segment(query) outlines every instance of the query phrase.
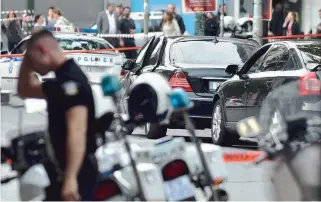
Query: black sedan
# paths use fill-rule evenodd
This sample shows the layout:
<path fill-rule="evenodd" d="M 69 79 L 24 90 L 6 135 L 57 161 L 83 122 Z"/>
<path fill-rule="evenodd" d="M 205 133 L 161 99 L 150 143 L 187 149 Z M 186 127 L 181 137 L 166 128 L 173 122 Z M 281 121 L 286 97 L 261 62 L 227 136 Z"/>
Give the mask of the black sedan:
<path fill-rule="evenodd" d="M 228 66 L 225 71 L 233 77 L 221 84 L 214 96 L 213 104 L 211 132 L 214 143 L 220 145 L 231 145 L 240 137 L 234 133 L 237 121 L 252 116 L 258 116 L 260 111 L 260 107 L 262 103 L 272 90 L 276 89 L 280 86 L 292 81 L 299 81 L 300 93 L 307 95 L 320 92 L 320 88 L 319 81 L 321 77 L 321 40 L 298 40 L 296 41 L 284 41 L 274 42 L 267 44 L 262 47 L 241 67 L 234 65 Z"/>
<path fill-rule="evenodd" d="M 136 77 L 146 72 L 155 72 L 160 73 L 167 78 L 170 84 L 174 88 L 180 87 L 184 89 L 194 103 L 194 107 L 190 110 L 190 115 L 194 121 L 197 128 L 200 129 L 210 128 L 211 124 L 213 94 L 218 86 L 231 76 L 225 72 L 225 68 L 230 64 L 243 65 L 247 60 L 260 46 L 253 40 L 244 40 L 228 38 L 182 36 L 178 37 L 156 36 L 149 40 L 141 50 L 137 58 L 134 62 L 129 61 L 122 67 L 131 72 L 123 78 L 128 87 Z M 171 123 L 166 127 L 162 127 L 152 124 L 147 124 L 146 130 L 147 136 L 156 138 L 164 136 L 168 128 L 178 129 L 185 128 L 182 117 L 178 114 L 174 114 L 171 118 Z"/>

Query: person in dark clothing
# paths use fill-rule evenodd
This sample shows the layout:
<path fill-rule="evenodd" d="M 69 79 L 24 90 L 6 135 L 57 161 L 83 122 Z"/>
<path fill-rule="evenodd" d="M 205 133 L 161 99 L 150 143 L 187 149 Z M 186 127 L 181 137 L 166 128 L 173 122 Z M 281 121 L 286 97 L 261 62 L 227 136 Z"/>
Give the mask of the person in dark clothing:
<path fill-rule="evenodd" d="M 217 36 L 217 35 L 219 28 L 219 24 L 215 18 L 215 17 L 212 12 L 207 12 L 206 15 L 205 25 L 204 34 L 206 36 Z"/>
<path fill-rule="evenodd" d="M 8 41 L 8 50 L 10 51 L 23 39 L 24 35 L 22 31 L 21 24 L 19 20 L 17 18 L 16 13 L 12 12 L 10 12 L 7 16 L 7 18 L 2 24 L 5 29 Z"/>
<path fill-rule="evenodd" d="M 120 20 L 120 24 L 119 28 L 121 33 L 124 34 L 134 34 L 136 29 L 135 25 L 134 20 L 130 18 L 130 14 L 131 10 L 130 7 L 125 7 L 124 10 L 123 14 L 123 18 Z M 124 43 L 124 47 L 134 47 L 136 46 L 134 38 L 125 38 L 123 39 Z M 137 55 L 137 54 L 136 50 L 127 50 L 129 51 L 125 51 L 126 58 L 129 59 L 135 59 Z"/>
<path fill-rule="evenodd" d="M 282 4 L 278 3 L 280 4 L 276 4 L 275 8 L 272 14 L 272 18 L 270 24 L 269 30 L 273 33 L 274 36 L 284 36 L 284 30 L 283 28 L 284 20 L 286 16 L 286 14 L 282 5 Z"/>
<path fill-rule="evenodd" d="M 96 150 L 96 141 L 94 131 L 95 111 L 93 95 L 88 79 L 80 68 L 73 59 L 67 58 L 59 46 L 58 42 L 54 37 L 52 33 L 46 30 L 38 30 L 32 34 L 26 45 L 27 51 L 25 55 L 19 72 L 18 89 L 18 93 L 21 97 L 28 98 L 37 98 L 46 99 L 48 114 L 50 140 L 53 152 L 51 161 L 45 164 L 46 169 L 50 180 L 50 185 L 46 190 L 46 200 L 51 201 L 66 200 L 77 201 L 81 200 L 86 201 L 91 201 L 98 173 L 97 163 L 93 163 L 89 158 Z M 42 83 L 35 81 L 32 76 L 36 72 L 41 75 L 45 75 L 51 71 L 55 72 L 56 78 Z"/>
<path fill-rule="evenodd" d="M 300 26 L 298 22 L 298 16 L 296 12 L 289 12 L 287 16 L 283 25 L 283 28 L 286 29 L 287 33 L 287 36 L 296 35 L 302 34 L 300 30 Z"/>
<path fill-rule="evenodd" d="M 175 12 L 176 8 L 175 4 L 169 4 L 168 7 L 168 12 L 172 13 L 174 16 L 178 24 L 182 35 L 185 33 L 186 29 L 183 19 L 180 15 Z M 164 19 L 163 18 L 160 24 L 160 28 L 164 27 L 163 26 Z"/>

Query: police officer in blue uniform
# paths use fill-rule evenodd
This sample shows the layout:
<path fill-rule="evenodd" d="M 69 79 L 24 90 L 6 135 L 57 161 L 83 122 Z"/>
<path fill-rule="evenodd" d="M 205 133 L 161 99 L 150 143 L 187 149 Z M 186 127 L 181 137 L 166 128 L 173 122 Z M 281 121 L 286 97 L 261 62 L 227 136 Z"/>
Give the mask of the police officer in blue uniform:
<path fill-rule="evenodd" d="M 50 141 L 52 146 L 55 159 L 47 163 L 46 168 L 52 184 L 46 190 L 47 200 L 53 201 L 62 200 L 69 200 L 76 201 L 81 200 L 90 201 L 96 180 L 97 172 L 97 165 L 90 160 L 89 156 L 95 152 L 96 148 L 96 143 L 92 125 L 95 118 L 94 100 L 90 85 L 87 78 L 83 72 L 73 59 L 68 59 L 61 50 L 58 42 L 54 37 L 51 32 L 44 30 L 40 30 L 32 34 L 27 43 L 27 50 L 20 69 L 18 85 L 18 92 L 21 97 L 30 98 L 43 98 L 47 100 Z M 35 72 L 44 75 L 51 71 L 55 72 L 56 78 L 42 83 L 35 81 L 31 75 Z"/>

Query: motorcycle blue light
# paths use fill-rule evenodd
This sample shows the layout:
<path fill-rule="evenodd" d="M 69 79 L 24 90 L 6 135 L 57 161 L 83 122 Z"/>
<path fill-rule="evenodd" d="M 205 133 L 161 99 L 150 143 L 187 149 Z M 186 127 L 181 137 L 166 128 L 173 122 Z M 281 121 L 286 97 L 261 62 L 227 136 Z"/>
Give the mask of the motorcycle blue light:
<path fill-rule="evenodd" d="M 191 108 L 193 104 L 192 103 L 190 99 L 188 97 L 185 91 L 181 88 L 176 88 L 174 89 L 173 89 L 170 95 L 170 97 L 171 103 L 174 109 L 177 110 L 187 109 Z"/>
<path fill-rule="evenodd" d="M 86 28 L 82 28 L 81 27 L 80 32 L 85 33 L 97 33 L 98 32 L 97 29 Z"/>
<path fill-rule="evenodd" d="M 119 82 L 118 77 L 114 75 L 108 75 L 104 77 L 103 78 L 101 84 L 102 90 L 104 95 L 107 96 L 111 96 L 118 92 L 121 88 L 121 86 Z"/>

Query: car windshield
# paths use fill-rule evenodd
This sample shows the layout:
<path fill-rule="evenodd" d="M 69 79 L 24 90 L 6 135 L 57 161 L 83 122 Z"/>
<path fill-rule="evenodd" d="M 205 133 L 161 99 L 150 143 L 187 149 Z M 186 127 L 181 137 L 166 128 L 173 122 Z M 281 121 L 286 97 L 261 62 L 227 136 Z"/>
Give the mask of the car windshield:
<path fill-rule="evenodd" d="M 197 64 L 235 64 L 240 65 L 244 64 L 249 57 L 256 51 L 257 47 L 250 44 L 242 43 L 227 41 L 223 41 L 216 43 L 212 41 L 186 41 L 184 42 L 179 42 L 174 44 L 171 51 L 171 60 L 176 63 Z"/>
<path fill-rule="evenodd" d="M 59 38 L 61 39 L 57 39 L 61 48 L 66 51 L 71 50 L 95 50 L 108 48 L 107 46 L 101 43 L 96 42 L 92 40 L 80 39 L 69 39 Z"/>
<path fill-rule="evenodd" d="M 149 27 L 149 32 L 156 32 L 160 31 L 160 27 L 161 19 L 149 19 L 148 25 Z M 143 19 L 139 20 L 134 20 L 135 22 L 136 29 L 136 33 L 143 33 L 144 21 Z"/>
<path fill-rule="evenodd" d="M 317 43 L 315 44 L 299 45 L 297 46 L 301 53 L 303 58 L 306 63 L 320 63 L 321 65 L 321 43 Z"/>

